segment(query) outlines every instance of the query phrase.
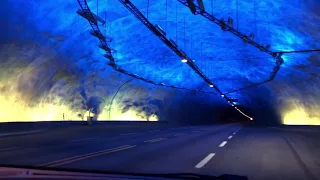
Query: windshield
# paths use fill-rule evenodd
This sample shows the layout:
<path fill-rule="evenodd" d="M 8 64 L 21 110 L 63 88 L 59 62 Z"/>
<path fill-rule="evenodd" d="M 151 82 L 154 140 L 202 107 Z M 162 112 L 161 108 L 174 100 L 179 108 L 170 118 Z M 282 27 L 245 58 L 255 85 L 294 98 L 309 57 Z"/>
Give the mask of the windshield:
<path fill-rule="evenodd" d="M 305 1 L 273 0 L 258 1 L 189 0 L 45 0 L 37 1 L 9 0 L 0 2 L 1 9 L 0 58 L 0 161 L 1 166 L 19 167 L 50 168 L 71 171 L 131 173 L 160 174 L 185 174 L 193 175 L 199 178 L 211 178 L 227 174 L 238 178 L 257 179 L 317 179 L 320 175 L 320 126 L 319 66 L 320 62 L 320 2 L 316 0 Z"/>

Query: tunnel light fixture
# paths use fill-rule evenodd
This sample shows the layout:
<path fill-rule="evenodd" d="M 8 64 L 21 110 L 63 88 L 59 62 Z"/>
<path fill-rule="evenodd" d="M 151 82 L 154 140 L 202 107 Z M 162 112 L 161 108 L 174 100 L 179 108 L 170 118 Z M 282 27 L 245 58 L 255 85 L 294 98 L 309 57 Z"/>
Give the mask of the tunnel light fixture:
<path fill-rule="evenodd" d="M 256 40 L 255 39 L 255 36 L 252 32 L 249 36 L 252 41 Z"/>
<path fill-rule="evenodd" d="M 251 116 L 250 120 L 252 121 L 253 119 Z"/>
<path fill-rule="evenodd" d="M 160 39 L 172 50 L 179 56 L 182 63 L 185 63 L 193 69 L 210 87 L 215 89 L 228 103 L 234 107 L 234 104 L 237 105 L 234 100 L 229 98 L 222 94 L 221 90 L 216 86 L 214 84 L 200 69 L 194 62 L 194 60 L 188 57 L 184 51 L 178 47 L 177 43 L 172 40 L 173 39 L 168 38 L 166 32 L 158 24 L 152 25 L 152 23 L 146 18 L 144 16 L 129 0 L 119 0 L 132 14 L 137 15 L 136 17 Z M 244 42 L 251 44 L 259 48 L 264 51 L 266 51 L 270 54 L 268 47 L 265 47 L 253 41 L 254 37 L 254 34 L 249 35 L 245 35 L 236 30 L 232 28 L 235 21 L 231 18 L 228 18 L 228 21 L 226 22 L 222 19 L 218 19 L 204 11 L 203 7 L 200 14 L 204 15 L 205 14 L 210 16 L 203 16 L 208 18 L 219 25 L 223 31 L 227 31 L 232 30 L 235 35 L 243 39 Z M 234 108 L 248 118 L 252 118 L 243 113 L 236 107 Z M 185 1 L 177 0 L 185 5 Z M 162 82 L 160 85 L 165 86 Z M 198 0 L 199 3 L 202 0 Z M 187 89 L 185 88 L 179 88 L 182 89 Z"/>
<path fill-rule="evenodd" d="M 181 62 L 185 63 L 189 61 L 187 59 L 183 59 L 182 58 Z"/>
<path fill-rule="evenodd" d="M 166 32 L 164 31 L 160 25 L 156 24 L 155 25 L 156 29 L 163 35 L 166 36 Z"/>
<path fill-rule="evenodd" d="M 234 104 L 231 105 L 234 107 Z"/>
<path fill-rule="evenodd" d="M 225 97 L 224 93 L 223 95 L 222 93 L 221 97 Z"/>
<path fill-rule="evenodd" d="M 281 58 L 284 53 L 283 52 L 279 52 L 277 56 L 280 58 Z"/>
<path fill-rule="evenodd" d="M 267 44 L 265 47 L 265 49 L 269 51 L 271 46 L 269 45 L 271 44 Z"/>
<path fill-rule="evenodd" d="M 230 17 L 229 16 L 227 22 L 229 26 L 233 27 L 234 23 L 233 19 Z"/>

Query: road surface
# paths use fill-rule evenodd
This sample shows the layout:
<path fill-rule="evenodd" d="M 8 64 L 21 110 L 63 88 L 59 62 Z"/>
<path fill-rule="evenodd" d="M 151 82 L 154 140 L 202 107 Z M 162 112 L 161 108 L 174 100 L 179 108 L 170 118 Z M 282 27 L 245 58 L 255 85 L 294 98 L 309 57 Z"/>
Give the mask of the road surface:
<path fill-rule="evenodd" d="M 258 127 L 246 124 L 226 124 L 224 125 L 172 127 L 167 125 L 143 126 L 124 126 L 110 127 L 102 126 L 63 128 L 50 130 L 32 134 L 0 138 L 0 164 L 15 165 L 23 165 L 43 167 L 78 169 L 141 173 L 193 173 L 216 176 L 226 174 L 244 176 L 250 179 L 312 179 L 320 179 L 320 128 L 308 127 Z"/>

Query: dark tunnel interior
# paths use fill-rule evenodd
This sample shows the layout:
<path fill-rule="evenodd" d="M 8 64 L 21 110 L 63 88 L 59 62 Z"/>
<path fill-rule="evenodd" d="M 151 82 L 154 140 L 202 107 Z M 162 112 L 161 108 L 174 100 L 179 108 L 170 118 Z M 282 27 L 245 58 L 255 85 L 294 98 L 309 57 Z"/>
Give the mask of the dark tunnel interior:
<path fill-rule="evenodd" d="M 76 12 L 79 8 L 77 3 L 61 1 L 60 8 L 55 8 L 54 3 L 16 0 L 18 1 L 1 1 L 2 12 L 0 21 L 2 29 L 0 53 L 1 57 L 0 90 L 2 122 L 31 121 L 81 120 L 93 115 L 95 120 L 155 120 L 189 124 L 205 124 L 228 121 L 247 121 L 251 116 L 256 124 L 289 124 L 314 125 L 319 124 L 319 52 L 297 53 L 286 53 L 282 55 L 283 63 L 272 81 L 265 82 L 271 74 L 276 63 L 275 58 L 255 48 L 229 32 L 225 32 L 216 24 L 199 15 L 193 15 L 188 8 L 178 2 L 155 2 L 150 4 L 151 10 L 144 14 L 152 24 L 161 26 L 167 37 L 188 55 L 205 76 L 219 88 L 219 93 L 207 83 L 190 67 L 190 63 L 183 63 L 179 56 L 118 2 L 110 5 L 109 1 L 100 2 L 98 7 L 95 2 L 89 0 L 89 7 L 108 23 L 98 25 L 101 31 L 113 40 L 108 45 L 117 52 L 113 53 L 118 70 L 107 65 L 109 60 L 103 56 L 105 52 L 98 47 L 99 43 L 96 37 L 91 35 L 89 22 Z M 270 2 L 243 2 L 239 5 L 236 29 L 243 33 L 254 30 L 256 43 L 271 44 L 271 52 L 283 52 L 297 50 L 316 49 L 319 45 L 319 34 L 317 21 L 319 4 L 314 1 L 290 3 L 284 13 L 277 15 L 278 10 L 281 10 L 280 1 Z M 225 2 L 215 6 L 216 17 L 234 16 L 236 5 Z M 304 14 L 298 17 L 291 13 L 298 5 Z M 143 9 L 144 1 L 135 1 L 134 6 Z M 227 98 L 237 100 L 229 104 Z M 26 5 L 29 8 L 18 8 Z M 226 94 L 223 99 L 220 94 Z M 235 107 L 245 114 L 240 113 Z"/>
<path fill-rule="evenodd" d="M 176 179 L 284 180 L 315 180 L 320 178 L 320 0 L 114 0 L 0 0 L 0 179 L 20 178 L 81 179 Z"/>

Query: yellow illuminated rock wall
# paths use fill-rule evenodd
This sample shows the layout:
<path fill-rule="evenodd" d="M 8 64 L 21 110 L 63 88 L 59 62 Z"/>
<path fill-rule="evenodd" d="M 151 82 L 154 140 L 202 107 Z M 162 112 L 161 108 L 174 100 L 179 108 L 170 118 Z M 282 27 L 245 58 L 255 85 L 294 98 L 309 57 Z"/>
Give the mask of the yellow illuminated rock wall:
<path fill-rule="evenodd" d="M 319 105 L 320 103 L 316 104 L 312 104 L 307 105 L 298 100 L 294 99 L 290 101 L 289 100 L 285 107 L 282 111 L 282 123 L 288 125 L 320 125 L 320 107 Z"/>
<path fill-rule="evenodd" d="M 158 90 L 151 90 L 158 92 L 153 95 L 150 89 L 146 87 L 142 88 L 143 85 L 138 83 L 124 85 L 117 94 L 111 107 L 111 112 L 109 117 L 109 110 L 111 98 L 114 96 L 117 90 L 125 81 L 127 77 L 119 75 L 118 73 L 109 74 L 109 79 L 94 79 L 89 75 L 84 74 L 79 78 L 65 70 L 58 64 L 56 60 L 40 54 L 38 57 L 34 58 L 25 59 L 25 55 L 21 55 L 21 52 L 27 52 L 30 54 L 36 49 L 30 48 L 20 49 L 13 45 L 8 45 L 5 50 L 11 51 L 12 55 L 4 56 L 0 60 L 0 122 L 20 122 L 49 121 L 76 120 L 86 120 L 89 115 L 88 109 L 83 106 L 84 97 L 80 95 L 79 88 L 83 88 L 88 100 L 92 97 L 98 97 L 101 102 L 99 105 L 99 113 L 95 115 L 98 120 L 145 120 L 154 121 L 158 120 L 158 107 L 148 103 L 147 96 L 149 100 L 156 99 L 160 100 L 169 94 L 164 91 Z M 140 101 L 144 100 L 137 106 L 130 105 L 131 102 Z M 81 78 L 86 80 L 84 84 L 80 84 Z M 90 112 L 91 117 L 96 114 Z M 97 83 L 92 85 L 93 80 Z M 67 63 L 66 66 L 73 66 Z M 128 106 L 128 99 L 131 101 Z"/>
<path fill-rule="evenodd" d="M 62 98 L 55 94 L 50 92 L 43 97 L 35 103 L 30 103 L 30 100 L 32 100 L 29 95 L 22 92 L 18 92 L 15 87 L 15 78 L 11 78 L 11 84 L 5 84 L 1 81 L 0 88 L 2 91 L 0 95 L 0 122 L 18 122 L 51 121 L 72 120 L 82 120 L 89 116 L 89 111 L 84 109 L 76 108 L 75 109 L 71 108 L 71 104 Z M 123 112 L 123 108 L 124 104 L 121 102 L 115 101 L 112 106 L 111 111 L 111 116 L 112 120 L 145 120 L 154 121 L 158 120 L 157 115 L 153 114 L 147 115 L 147 113 L 139 109 L 139 107 L 130 107 L 127 111 Z M 98 116 L 98 120 L 109 120 L 109 101 L 103 105 L 103 109 Z M 157 111 L 156 107 L 154 107 L 154 111 Z M 4 88 L 9 88 L 5 91 Z M 121 93 L 119 96 L 123 95 Z"/>
<path fill-rule="evenodd" d="M 318 86 L 319 78 L 316 77 L 310 80 L 305 80 L 298 83 L 278 82 L 272 84 L 273 91 L 277 96 L 278 102 L 275 103 L 281 116 L 281 120 L 283 124 L 288 125 L 320 125 L 320 100 Z"/>

